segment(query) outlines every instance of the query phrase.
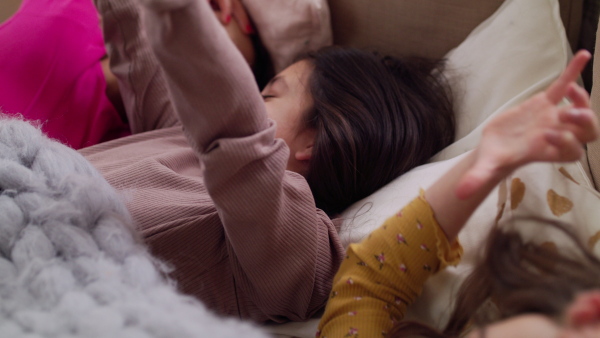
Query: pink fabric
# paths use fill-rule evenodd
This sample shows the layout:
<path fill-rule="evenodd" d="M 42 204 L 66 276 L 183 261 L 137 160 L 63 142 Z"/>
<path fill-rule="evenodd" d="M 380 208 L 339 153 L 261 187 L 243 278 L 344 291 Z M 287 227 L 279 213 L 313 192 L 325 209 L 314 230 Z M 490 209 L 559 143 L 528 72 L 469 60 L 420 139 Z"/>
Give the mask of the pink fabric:
<path fill-rule="evenodd" d="M 91 0 L 23 0 L 21 7 L 15 15 L 0 26 L 0 100 L 0 108 L 6 115 L 22 114 L 27 120 L 40 120 L 43 124 L 42 128 L 49 136 L 75 148 L 81 148 L 129 134 L 129 128 L 122 120 L 105 94 L 106 84 L 100 62 L 105 53 L 98 15 Z"/>

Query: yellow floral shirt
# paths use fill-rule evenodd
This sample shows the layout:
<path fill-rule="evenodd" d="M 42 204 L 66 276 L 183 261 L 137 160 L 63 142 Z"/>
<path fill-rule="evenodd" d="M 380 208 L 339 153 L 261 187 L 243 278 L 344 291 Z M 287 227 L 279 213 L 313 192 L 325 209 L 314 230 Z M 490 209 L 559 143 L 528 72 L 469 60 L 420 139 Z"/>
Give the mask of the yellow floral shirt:
<path fill-rule="evenodd" d="M 449 245 L 445 234 L 440 228 L 429 205 L 422 194 L 397 214 L 391 217 L 380 227 L 359 244 L 352 244 L 333 282 L 333 288 L 316 336 L 321 338 L 354 337 L 384 337 L 397 321 L 402 319 L 407 308 L 420 295 L 423 286 L 428 277 L 448 265 L 457 265 L 462 254 L 462 248 L 457 241 Z"/>

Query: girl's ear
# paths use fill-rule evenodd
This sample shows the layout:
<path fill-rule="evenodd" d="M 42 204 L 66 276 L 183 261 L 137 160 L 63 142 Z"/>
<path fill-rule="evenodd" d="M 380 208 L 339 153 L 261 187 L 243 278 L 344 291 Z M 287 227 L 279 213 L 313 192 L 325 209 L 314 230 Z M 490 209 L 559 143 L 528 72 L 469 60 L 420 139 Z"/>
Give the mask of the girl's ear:
<path fill-rule="evenodd" d="M 295 153 L 295 159 L 298 161 L 307 161 L 311 159 L 312 157 L 313 144 L 312 143 L 305 145 L 307 146 L 303 148 Z"/>
<path fill-rule="evenodd" d="M 296 136 L 295 143 L 296 141 L 294 157 L 296 161 L 304 162 L 309 161 L 312 157 L 312 153 L 316 136 L 316 130 L 313 128 L 306 128 Z"/>

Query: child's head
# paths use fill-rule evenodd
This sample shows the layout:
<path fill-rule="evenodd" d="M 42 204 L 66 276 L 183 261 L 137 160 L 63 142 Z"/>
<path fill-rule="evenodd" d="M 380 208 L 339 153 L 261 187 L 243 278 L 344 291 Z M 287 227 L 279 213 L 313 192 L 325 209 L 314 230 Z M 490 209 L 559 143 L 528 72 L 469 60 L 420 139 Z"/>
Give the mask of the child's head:
<path fill-rule="evenodd" d="M 328 48 L 309 55 L 281 73 L 264 89 L 269 115 L 278 122 L 278 137 L 282 137 L 290 147 L 291 151 L 288 169 L 301 173 L 306 177 L 315 197 L 317 206 L 331 215 L 339 213 L 353 203 L 367 196 L 403 173 L 426 162 L 436 153 L 452 142 L 454 137 L 454 116 L 449 90 L 442 75 L 440 62 L 412 58 L 396 59 L 354 49 Z M 277 107 L 278 95 L 291 94 L 286 107 L 291 114 L 286 114 L 281 105 Z"/>
<path fill-rule="evenodd" d="M 389 337 L 412 337 L 416 336 L 437 337 L 458 337 L 471 324 L 477 329 L 467 337 L 473 338 L 484 337 L 537 337 L 560 336 L 566 332 L 574 333 L 573 337 L 579 337 L 578 332 L 596 330 L 596 336 L 600 336 L 600 267 L 600 260 L 589 251 L 570 228 L 564 225 L 539 219 L 531 219 L 539 221 L 541 226 L 559 228 L 575 244 L 573 249 L 569 251 L 557 249 L 555 245 L 533 243 L 524 241 L 518 232 L 493 228 L 486 245 L 486 251 L 482 259 L 463 283 L 456 297 L 455 308 L 443 333 L 416 322 L 402 322 L 390 333 Z"/>

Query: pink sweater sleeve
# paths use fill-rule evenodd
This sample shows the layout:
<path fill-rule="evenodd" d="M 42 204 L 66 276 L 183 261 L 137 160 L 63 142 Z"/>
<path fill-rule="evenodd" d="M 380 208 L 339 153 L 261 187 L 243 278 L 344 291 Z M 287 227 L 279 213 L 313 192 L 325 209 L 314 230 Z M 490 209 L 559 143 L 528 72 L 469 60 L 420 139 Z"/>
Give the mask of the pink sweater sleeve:
<path fill-rule="evenodd" d="M 206 0 L 145 0 L 144 23 L 158 60 L 163 66 L 175 107 L 190 142 L 199 153 L 205 168 L 205 184 L 216 206 L 225 230 L 236 287 L 243 288 L 257 307 L 274 321 L 305 320 L 325 304 L 331 285 L 331 281 L 343 257 L 343 250 L 332 222 L 324 213 L 316 208 L 309 188 L 304 178 L 286 170 L 289 151 L 283 140 L 274 138 L 275 126 L 267 117 L 265 107 L 252 73 L 219 24 Z"/>

